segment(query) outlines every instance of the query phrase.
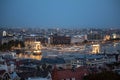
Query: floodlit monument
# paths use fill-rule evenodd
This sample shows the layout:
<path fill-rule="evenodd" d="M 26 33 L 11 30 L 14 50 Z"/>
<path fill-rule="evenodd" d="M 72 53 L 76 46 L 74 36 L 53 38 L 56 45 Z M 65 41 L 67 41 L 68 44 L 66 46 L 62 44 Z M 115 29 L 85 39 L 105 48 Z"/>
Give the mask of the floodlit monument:
<path fill-rule="evenodd" d="M 41 49 L 42 49 L 41 43 L 37 41 L 36 40 L 33 44 L 32 55 L 30 57 L 34 59 L 40 60 L 42 57 Z"/>
<path fill-rule="evenodd" d="M 23 53 L 18 56 L 21 58 L 29 58 L 34 59 L 41 60 L 42 56 L 41 49 L 42 49 L 41 42 L 37 41 L 31 41 L 27 42 L 26 40 L 25 45 L 25 53 L 23 55 Z"/>
<path fill-rule="evenodd" d="M 3 36 L 6 36 L 7 34 L 7 32 L 5 31 L 3 31 Z"/>
<path fill-rule="evenodd" d="M 100 51 L 100 45 L 99 44 L 96 44 L 92 45 L 92 53 L 95 54 L 99 53 Z"/>

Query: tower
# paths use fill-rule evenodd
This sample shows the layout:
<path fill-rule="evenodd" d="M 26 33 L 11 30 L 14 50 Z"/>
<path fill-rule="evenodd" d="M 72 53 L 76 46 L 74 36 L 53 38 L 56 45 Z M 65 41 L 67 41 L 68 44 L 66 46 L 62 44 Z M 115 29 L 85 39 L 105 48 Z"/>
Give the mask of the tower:
<path fill-rule="evenodd" d="M 41 43 L 37 41 L 36 40 L 33 44 L 33 52 L 37 54 L 40 54 L 41 52 Z"/>
<path fill-rule="evenodd" d="M 7 34 L 7 32 L 5 31 L 3 31 L 3 36 L 6 36 Z"/>
<path fill-rule="evenodd" d="M 99 44 L 96 44 L 92 45 L 92 53 L 95 54 L 99 53 L 100 51 L 100 45 Z"/>
<path fill-rule="evenodd" d="M 41 50 L 42 46 L 41 48 L 41 42 L 37 41 L 36 41 L 32 43 L 34 44 L 33 45 L 32 48 L 33 46 L 32 51 L 33 55 L 32 53 L 31 58 L 39 60 L 41 60 L 42 56 Z"/>
<path fill-rule="evenodd" d="M 29 55 L 26 57 L 34 59 L 41 60 L 42 56 L 41 50 L 42 48 L 41 43 L 42 42 L 33 40 L 31 41 L 27 41 L 25 42 L 26 48 L 26 52 L 28 52 L 30 53 L 26 55 Z"/>

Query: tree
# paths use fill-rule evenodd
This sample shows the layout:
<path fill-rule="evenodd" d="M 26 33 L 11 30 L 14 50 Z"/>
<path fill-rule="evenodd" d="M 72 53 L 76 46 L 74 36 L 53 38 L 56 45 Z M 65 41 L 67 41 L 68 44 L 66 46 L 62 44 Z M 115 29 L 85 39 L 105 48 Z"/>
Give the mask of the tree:
<path fill-rule="evenodd" d="M 18 47 L 18 45 L 19 43 L 21 47 L 25 47 L 24 42 L 23 41 L 15 40 L 17 41 L 12 40 L 7 43 L 3 43 L 5 44 L 0 45 L 0 51 L 2 51 L 11 50 L 11 49 L 13 46 Z"/>

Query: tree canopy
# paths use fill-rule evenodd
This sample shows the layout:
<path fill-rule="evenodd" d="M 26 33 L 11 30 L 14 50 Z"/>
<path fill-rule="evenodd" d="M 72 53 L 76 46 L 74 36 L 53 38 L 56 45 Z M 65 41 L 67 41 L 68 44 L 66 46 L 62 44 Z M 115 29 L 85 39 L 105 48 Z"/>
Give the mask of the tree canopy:
<path fill-rule="evenodd" d="M 23 47 L 25 46 L 23 41 L 15 40 L 16 41 L 12 40 L 7 43 L 1 44 L 0 47 L 0 51 L 4 51 L 11 50 L 12 47 L 18 47 L 19 44 L 22 48 Z"/>

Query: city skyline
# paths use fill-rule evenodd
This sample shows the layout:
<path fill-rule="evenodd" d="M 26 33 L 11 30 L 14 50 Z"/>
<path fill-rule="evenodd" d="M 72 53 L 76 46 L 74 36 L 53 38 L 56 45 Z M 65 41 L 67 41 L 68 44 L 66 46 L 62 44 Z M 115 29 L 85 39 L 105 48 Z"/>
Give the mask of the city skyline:
<path fill-rule="evenodd" d="M 114 27 L 119 28 L 120 26 L 120 18 L 119 13 L 120 15 L 120 8 L 119 10 L 120 5 L 120 1 L 118 0 L 90 0 L 92 1 L 86 0 L 50 0 L 52 1 L 46 0 L 19 0 L 21 1 L 15 0 L 10 0 L 12 1 L 6 0 L 1 0 L 0 3 L 0 13 L 0 26 L 5 26 L 24 27 L 30 27 L 49 28 L 74 28 L 72 27 L 79 28 L 109 28 Z"/>

